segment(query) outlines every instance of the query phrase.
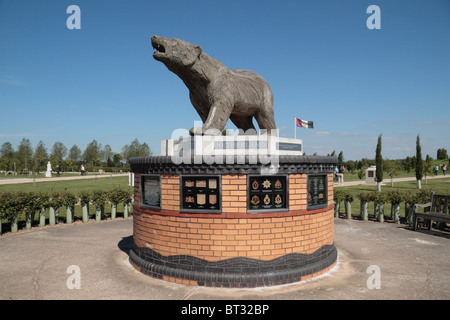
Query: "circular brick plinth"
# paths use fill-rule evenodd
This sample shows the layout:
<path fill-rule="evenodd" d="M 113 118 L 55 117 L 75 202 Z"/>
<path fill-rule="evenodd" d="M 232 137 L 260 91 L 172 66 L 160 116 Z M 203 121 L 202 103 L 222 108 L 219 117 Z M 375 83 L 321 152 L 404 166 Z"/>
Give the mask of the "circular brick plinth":
<path fill-rule="evenodd" d="M 161 172 L 159 176 L 154 170 L 143 170 L 141 158 L 138 167 L 132 167 L 135 177 L 135 195 L 133 237 L 134 243 L 130 255 L 130 262 L 141 272 L 157 278 L 186 284 L 225 287 L 254 287 L 275 285 L 294 282 L 318 276 L 331 268 L 337 260 L 337 252 L 334 246 L 334 216 L 332 170 L 333 165 L 321 167 L 327 181 L 327 202 L 320 207 L 312 209 L 308 207 L 307 182 L 308 174 L 318 173 L 317 167 L 311 172 L 295 173 L 295 168 L 289 167 L 290 172 L 279 172 L 285 175 L 288 185 L 285 192 L 287 204 L 283 210 L 250 210 L 248 197 L 249 179 L 255 173 L 234 173 L 230 167 L 226 171 L 210 173 L 215 177 L 219 176 L 220 186 L 220 209 L 216 212 L 206 212 L 191 210 L 184 212 L 182 197 L 182 177 L 210 176 L 201 171 L 184 173 L 160 168 Z M 158 179 L 160 186 L 160 207 L 155 209 L 144 205 L 142 199 L 142 178 L 149 172 Z"/>

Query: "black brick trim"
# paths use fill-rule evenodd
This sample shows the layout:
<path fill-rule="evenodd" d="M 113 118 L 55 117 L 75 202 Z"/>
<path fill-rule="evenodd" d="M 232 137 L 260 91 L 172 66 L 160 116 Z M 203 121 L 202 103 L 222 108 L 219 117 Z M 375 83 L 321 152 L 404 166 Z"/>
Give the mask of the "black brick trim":
<path fill-rule="evenodd" d="M 193 157 L 190 164 L 174 164 L 170 156 L 151 156 L 149 157 L 144 157 L 130 158 L 129 161 L 131 167 L 131 171 L 135 173 L 146 174 L 241 174 L 261 174 L 262 169 L 269 169 L 271 165 L 265 165 L 260 163 L 250 164 L 247 156 L 243 164 L 239 164 L 236 156 L 232 164 L 209 164 L 203 163 L 195 165 Z M 279 156 L 278 161 L 279 166 L 277 169 L 277 174 L 306 173 L 332 173 L 337 163 L 337 157 L 321 156 Z"/>
<path fill-rule="evenodd" d="M 134 245 L 130 253 L 130 258 L 133 263 L 140 268 L 142 273 L 161 279 L 165 276 L 186 280 L 196 281 L 198 285 L 217 287 L 250 287 L 271 286 L 301 281 L 306 276 L 323 270 L 335 263 L 337 259 L 337 251 L 334 245 L 325 245 L 312 254 L 303 254 L 293 253 L 269 261 L 265 261 L 242 257 L 234 258 L 213 262 L 187 255 L 162 256 L 150 248 L 139 248 Z"/>

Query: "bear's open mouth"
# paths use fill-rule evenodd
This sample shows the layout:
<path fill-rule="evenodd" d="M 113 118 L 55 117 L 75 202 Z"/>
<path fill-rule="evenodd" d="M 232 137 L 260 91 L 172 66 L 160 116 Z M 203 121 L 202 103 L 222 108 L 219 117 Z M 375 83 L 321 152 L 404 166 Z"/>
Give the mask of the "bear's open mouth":
<path fill-rule="evenodd" d="M 165 47 L 160 42 L 157 38 L 153 37 L 151 42 L 152 46 L 156 51 L 153 53 L 165 53 L 166 51 Z"/>
<path fill-rule="evenodd" d="M 153 48 L 157 50 L 156 51 L 161 53 L 165 53 L 165 47 L 163 45 L 159 44 L 155 44 L 154 43 Z"/>

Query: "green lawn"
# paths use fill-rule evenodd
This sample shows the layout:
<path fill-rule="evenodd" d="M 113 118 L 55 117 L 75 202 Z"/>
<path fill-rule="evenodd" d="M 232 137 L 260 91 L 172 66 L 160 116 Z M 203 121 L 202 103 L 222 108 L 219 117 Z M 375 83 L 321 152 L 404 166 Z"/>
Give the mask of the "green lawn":
<path fill-rule="evenodd" d="M 354 170 L 356 171 L 353 173 L 346 171 L 344 173 L 344 181 L 362 181 L 366 180 L 364 175 L 363 179 L 359 179 L 358 174 L 358 170 Z M 415 171 L 416 170 L 412 169 L 408 172 L 404 170 L 399 170 L 395 176 L 393 178 L 415 177 Z M 440 165 L 444 163 L 450 164 L 445 160 L 433 160 L 431 164 L 432 172 L 428 174 L 430 175 L 434 175 L 434 166 L 436 165 Z M 383 180 L 386 184 L 391 178 L 385 169 L 383 176 Z M 438 175 L 442 175 L 443 174 L 442 170 L 439 169 Z M 423 180 L 424 178 L 425 180 L 425 174 L 424 176 Z M 446 173 L 449 174 L 449 172 Z"/>
<path fill-rule="evenodd" d="M 128 185 L 128 175 L 124 175 L 123 177 L 114 177 L 104 176 L 87 179 L 71 180 L 49 181 L 30 183 L 23 183 L 0 185 L 0 192 L 10 191 L 33 192 L 31 191 L 42 192 L 65 191 L 74 193 L 78 193 L 82 190 L 90 191 L 98 189 L 106 190 L 119 189 L 127 189 L 132 190 L 132 187 Z"/>

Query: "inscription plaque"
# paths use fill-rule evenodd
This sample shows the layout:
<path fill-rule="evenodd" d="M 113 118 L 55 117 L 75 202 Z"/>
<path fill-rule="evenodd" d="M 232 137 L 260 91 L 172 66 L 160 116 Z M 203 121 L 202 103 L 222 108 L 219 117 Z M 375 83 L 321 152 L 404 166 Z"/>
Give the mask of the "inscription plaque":
<path fill-rule="evenodd" d="M 204 177 L 200 176 L 183 176 L 181 179 L 181 209 L 187 212 L 191 211 L 214 212 L 220 213 L 220 190 L 219 177 L 213 176 Z"/>
<path fill-rule="evenodd" d="M 152 176 L 143 175 L 141 178 L 141 205 L 159 209 L 161 206 L 161 199 L 160 195 L 161 193 L 160 180 L 160 176 Z"/>
<path fill-rule="evenodd" d="M 327 174 L 322 174 L 312 175 L 308 175 L 307 190 L 308 194 L 307 195 L 307 209 L 313 209 L 325 207 L 328 205 L 327 184 Z"/>
<path fill-rule="evenodd" d="M 287 209 L 287 176 L 249 176 L 248 181 L 248 196 L 247 198 L 249 211 L 274 210 L 283 210 Z"/>

